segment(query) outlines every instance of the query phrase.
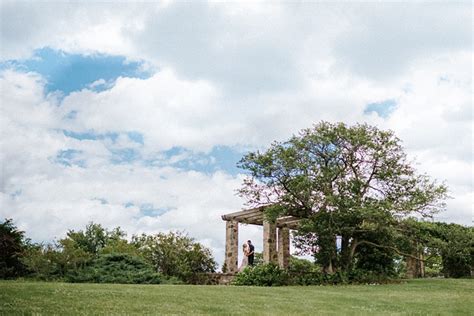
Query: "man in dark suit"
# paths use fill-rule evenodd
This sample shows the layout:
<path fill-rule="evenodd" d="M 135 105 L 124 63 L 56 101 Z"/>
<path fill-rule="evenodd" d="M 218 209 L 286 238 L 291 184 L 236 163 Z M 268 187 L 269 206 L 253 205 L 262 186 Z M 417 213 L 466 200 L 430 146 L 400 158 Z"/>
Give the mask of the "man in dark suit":
<path fill-rule="evenodd" d="M 251 267 L 252 266 L 254 265 L 254 246 L 252 244 L 251 240 L 248 240 L 247 242 L 249 246 L 248 263 Z"/>

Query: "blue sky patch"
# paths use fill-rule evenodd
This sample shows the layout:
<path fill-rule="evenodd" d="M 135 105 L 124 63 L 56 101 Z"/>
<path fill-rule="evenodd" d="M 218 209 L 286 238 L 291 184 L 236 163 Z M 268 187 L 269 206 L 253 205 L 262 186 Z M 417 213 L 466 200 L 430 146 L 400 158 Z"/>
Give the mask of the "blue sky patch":
<path fill-rule="evenodd" d="M 221 170 L 233 175 L 235 175 L 243 171 L 236 167 L 236 164 L 242 157 L 246 153 L 228 146 L 215 146 L 210 153 L 199 153 L 193 152 L 181 147 L 176 147 L 164 152 L 165 156 L 165 161 L 172 161 L 174 157 L 183 155 L 183 159 L 171 163 L 171 166 L 185 170 L 193 170 L 205 173 L 212 173 Z"/>
<path fill-rule="evenodd" d="M 82 151 L 72 149 L 69 149 L 65 150 L 60 150 L 57 154 L 54 160 L 54 162 L 62 165 L 70 167 L 73 166 L 78 166 L 84 168 L 85 166 L 85 160 L 79 158 L 82 153 Z"/>
<path fill-rule="evenodd" d="M 73 120 L 76 119 L 77 115 L 78 112 L 74 110 L 75 111 L 70 111 L 65 117 L 65 119 Z"/>
<path fill-rule="evenodd" d="M 164 214 L 169 211 L 173 210 L 175 208 L 169 207 L 156 207 L 151 203 L 143 203 L 138 205 L 139 211 L 140 209 L 140 213 L 139 217 L 146 216 L 153 217 L 160 216 Z M 132 207 L 137 205 L 133 202 L 128 202 L 123 205 L 127 208 Z"/>
<path fill-rule="evenodd" d="M 68 137 L 70 137 L 79 140 L 101 140 L 110 139 L 114 143 L 117 139 L 119 135 L 118 133 L 97 133 L 93 131 L 81 132 L 77 132 L 65 130 L 63 130 L 63 134 Z"/>
<path fill-rule="evenodd" d="M 143 145 L 144 141 L 143 134 L 133 131 L 120 133 L 116 132 L 98 133 L 94 131 L 78 132 L 67 130 L 61 130 L 65 136 L 79 140 L 111 140 L 114 144 L 117 140 L 120 134 L 127 136 L 130 141 Z M 70 114 L 68 115 L 77 115 L 74 113 Z"/>
<path fill-rule="evenodd" d="M 169 211 L 173 209 L 168 207 L 155 208 L 153 204 L 149 203 L 144 203 L 146 204 L 142 204 L 139 206 L 140 210 L 140 214 L 143 216 L 148 216 L 153 217 L 160 216 Z"/>
<path fill-rule="evenodd" d="M 110 150 L 111 154 L 112 154 L 111 163 L 116 164 L 124 164 L 131 163 L 140 159 L 141 157 L 139 151 L 133 148 L 125 148 L 123 149 L 114 149 Z"/>
<path fill-rule="evenodd" d="M 364 114 L 376 113 L 378 115 L 383 118 L 388 118 L 392 112 L 396 109 L 397 104 L 395 100 L 394 99 L 391 99 L 383 101 L 367 104 L 367 105 L 364 110 Z"/>
<path fill-rule="evenodd" d="M 60 91 L 65 95 L 88 87 L 95 82 L 99 83 L 90 88 L 93 90 L 100 91 L 110 88 L 110 83 L 119 77 L 131 77 L 144 79 L 150 77 L 151 73 L 143 70 L 143 62 L 127 62 L 124 56 L 113 56 L 101 54 L 87 55 L 75 54 L 71 54 L 56 50 L 47 47 L 36 50 L 32 58 L 25 60 L 11 60 L 1 64 L 0 69 L 6 68 L 10 66 L 19 70 L 37 72 L 47 79 L 47 83 L 46 88 L 47 92 Z"/>
<path fill-rule="evenodd" d="M 144 143 L 143 135 L 141 133 L 135 132 L 128 132 L 127 134 L 128 138 L 132 141 L 140 144 L 143 145 Z"/>
<path fill-rule="evenodd" d="M 227 146 L 215 146 L 209 153 L 197 152 L 181 147 L 175 147 L 159 154 L 157 158 L 148 159 L 144 159 L 141 152 L 141 146 L 125 148 L 113 148 L 120 135 L 126 135 L 131 142 L 144 146 L 144 135 L 136 131 L 99 133 L 93 131 L 77 132 L 66 130 L 61 130 L 65 136 L 79 140 L 106 141 L 110 142 L 107 147 L 111 155 L 110 162 L 114 164 L 142 163 L 146 166 L 170 166 L 184 170 L 192 170 L 209 174 L 221 170 L 232 175 L 236 175 L 244 171 L 237 168 L 237 162 L 243 157 L 246 152 L 239 149 Z M 66 162 L 63 157 L 61 161 Z"/>

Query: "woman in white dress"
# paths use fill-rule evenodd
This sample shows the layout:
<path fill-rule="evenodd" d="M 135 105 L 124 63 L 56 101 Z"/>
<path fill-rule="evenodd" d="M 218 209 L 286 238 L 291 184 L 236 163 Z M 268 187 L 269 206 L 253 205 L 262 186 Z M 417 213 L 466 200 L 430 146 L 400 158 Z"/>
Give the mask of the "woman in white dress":
<path fill-rule="evenodd" d="M 243 251 L 243 255 L 244 255 L 240 266 L 239 268 L 239 272 L 244 270 L 248 265 L 248 259 L 249 247 L 247 243 L 244 243 L 242 247 Z"/>

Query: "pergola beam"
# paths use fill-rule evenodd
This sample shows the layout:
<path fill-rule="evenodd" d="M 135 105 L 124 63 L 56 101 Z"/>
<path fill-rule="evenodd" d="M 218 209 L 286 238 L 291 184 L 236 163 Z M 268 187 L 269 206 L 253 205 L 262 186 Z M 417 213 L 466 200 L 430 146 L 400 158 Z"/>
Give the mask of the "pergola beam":
<path fill-rule="evenodd" d="M 250 224 L 263 226 L 265 220 L 263 212 L 266 207 L 260 207 L 222 215 L 222 219 L 226 221 L 236 221 L 240 223 L 246 224 Z M 291 216 L 285 216 L 277 219 L 275 223 L 277 227 L 286 227 L 294 229 L 298 227 L 299 221 L 302 219 L 297 217 Z"/>
<path fill-rule="evenodd" d="M 222 215 L 222 219 L 225 220 L 237 220 L 253 215 L 263 214 L 264 207 L 260 207 L 258 208 L 254 208 L 236 212 L 231 213 Z"/>

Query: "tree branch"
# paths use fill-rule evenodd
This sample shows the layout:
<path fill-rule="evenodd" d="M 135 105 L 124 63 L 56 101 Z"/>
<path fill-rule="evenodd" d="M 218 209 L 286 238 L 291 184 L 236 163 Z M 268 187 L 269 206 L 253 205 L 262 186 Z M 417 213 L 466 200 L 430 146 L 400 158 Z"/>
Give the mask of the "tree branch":
<path fill-rule="evenodd" d="M 421 261 L 425 262 L 429 260 L 427 259 L 420 259 L 420 258 L 413 255 L 402 252 L 395 247 L 391 246 L 387 246 L 381 245 L 365 240 L 360 240 L 362 241 L 357 242 L 356 247 L 361 244 L 367 244 L 376 247 L 380 248 L 384 248 L 393 250 L 398 254 L 403 256 L 408 257 Z"/>

